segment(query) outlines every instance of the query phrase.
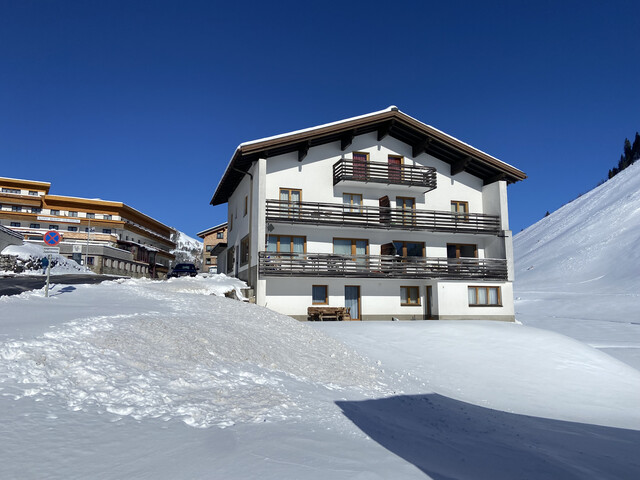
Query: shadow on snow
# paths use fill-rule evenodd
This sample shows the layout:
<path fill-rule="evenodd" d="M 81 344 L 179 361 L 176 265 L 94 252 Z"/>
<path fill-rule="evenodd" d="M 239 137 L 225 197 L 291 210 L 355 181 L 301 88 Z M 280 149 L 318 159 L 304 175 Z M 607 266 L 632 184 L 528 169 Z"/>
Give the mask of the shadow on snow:
<path fill-rule="evenodd" d="M 519 415 L 480 407 L 435 394 L 400 396 L 373 400 L 336 402 L 346 416 L 366 434 L 385 448 L 416 466 L 435 480 L 464 479 L 490 479 L 494 480 L 535 479 L 556 480 L 585 479 L 627 479 L 640 478 L 640 431 L 629 430 Z"/>

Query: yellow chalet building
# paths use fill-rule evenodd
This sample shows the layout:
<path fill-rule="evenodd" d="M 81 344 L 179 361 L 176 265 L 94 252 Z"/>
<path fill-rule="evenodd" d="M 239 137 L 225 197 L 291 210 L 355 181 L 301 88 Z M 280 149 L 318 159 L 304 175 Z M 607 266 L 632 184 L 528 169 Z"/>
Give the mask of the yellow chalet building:
<path fill-rule="evenodd" d="M 176 257 L 170 252 L 176 247 L 171 237 L 175 230 L 123 203 L 118 202 L 49 194 L 51 183 L 0 177 L 0 224 L 22 234 L 27 242 L 43 244 L 43 234 L 49 230 L 57 230 L 61 233 L 60 254 L 87 266 L 96 273 L 141 277 L 162 278 L 166 276 L 171 262 Z"/>

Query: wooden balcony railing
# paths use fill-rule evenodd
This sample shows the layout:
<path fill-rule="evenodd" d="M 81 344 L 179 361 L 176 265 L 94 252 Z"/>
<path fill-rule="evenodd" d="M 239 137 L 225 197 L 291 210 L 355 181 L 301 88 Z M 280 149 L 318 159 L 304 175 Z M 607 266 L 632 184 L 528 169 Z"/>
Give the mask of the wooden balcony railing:
<path fill-rule="evenodd" d="M 342 159 L 333 165 L 333 184 L 335 185 L 341 181 L 351 180 L 359 182 L 389 184 L 421 187 L 428 191 L 432 190 L 436 188 L 436 172 L 435 168 L 430 167 L 407 165 L 400 165 L 369 161 L 365 162 L 349 159 Z"/>
<path fill-rule="evenodd" d="M 472 213 L 461 214 L 447 211 L 414 210 L 394 208 L 330 203 L 302 202 L 295 203 L 277 200 L 266 200 L 266 222 L 282 223 L 338 226 L 364 228 L 442 232 L 498 234 L 500 230 L 500 221 L 498 216 Z"/>
<path fill-rule="evenodd" d="M 486 280 L 507 280 L 507 263 L 505 259 L 489 259 L 467 258 L 454 259 L 444 258 L 355 255 L 259 252 L 259 272 L 262 276 L 307 277 L 347 277 L 370 278 L 431 279 Z"/>

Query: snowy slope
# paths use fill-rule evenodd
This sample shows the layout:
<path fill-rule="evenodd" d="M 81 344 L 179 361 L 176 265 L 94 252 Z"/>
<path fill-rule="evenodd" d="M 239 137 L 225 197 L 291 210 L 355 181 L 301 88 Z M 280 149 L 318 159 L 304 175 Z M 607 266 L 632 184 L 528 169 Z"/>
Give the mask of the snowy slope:
<path fill-rule="evenodd" d="M 640 442 L 640 371 L 564 336 L 515 324 L 496 322 L 351 322 L 301 323 L 263 308 L 222 297 L 223 292 L 243 287 L 242 282 L 218 274 L 164 281 L 129 279 L 94 285 L 55 286 L 49 299 L 40 290 L 0 299 L 0 453 L 0 478 L 82 478 L 387 479 L 565 479 L 638 478 L 640 469 L 635 450 Z"/>
<path fill-rule="evenodd" d="M 199 269 L 202 263 L 202 257 L 203 243 L 191 237 L 180 231 L 176 230 L 176 234 L 172 236 L 172 240 L 176 243 L 176 248 L 170 252 L 177 256 L 176 257 L 174 264 L 185 262 L 188 263 L 194 263 Z"/>
<path fill-rule="evenodd" d="M 609 293 L 636 292 L 640 291 L 640 247 L 640 164 L 638 162 L 598 187 L 576 199 L 517 235 L 515 239 L 517 282 L 520 287 L 552 288 L 559 282 L 575 291 L 600 290 Z"/>
<path fill-rule="evenodd" d="M 514 245 L 516 271 L 515 286 L 517 319 L 527 324 L 555 330 L 596 346 L 640 369 L 640 239 L 640 162 L 626 169 L 612 179 L 566 205 L 515 236 Z M 611 326 L 612 322 L 623 323 L 625 327 Z"/>

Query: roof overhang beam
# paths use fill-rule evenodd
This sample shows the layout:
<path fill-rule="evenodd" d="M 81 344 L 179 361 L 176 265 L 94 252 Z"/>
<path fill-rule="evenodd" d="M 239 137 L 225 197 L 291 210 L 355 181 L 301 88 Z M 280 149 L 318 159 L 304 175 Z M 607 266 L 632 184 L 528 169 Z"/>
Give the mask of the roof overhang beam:
<path fill-rule="evenodd" d="M 456 175 L 466 170 L 472 159 L 472 157 L 468 156 L 458 160 L 451 164 L 450 172 L 452 176 Z"/>
<path fill-rule="evenodd" d="M 345 151 L 347 147 L 349 147 L 352 143 L 355 136 L 355 130 L 351 130 L 349 131 L 348 131 L 344 134 L 343 135 L 340 140 L 341 142 L 341 151 Z"/>
<path fill-rule="evenodd" d="M 428 137 L 426 137 L 418 143 L 412 146 L 412 157 L 416 157 L 421 154 L 425 152 L 432 140 Z"/>
<path fill-rule="evenodd" d="M 382 124 L 378 129 L 377 134 L 377 141 L 381 141 L 382 140 L 387 136 L 388 136 L 394 124 L 394 120 L 392 120 Z"/>
<path fill-rule="evenodd" d="M 484 185 L 488 185 L 497 181 L 506 180 L 506 174 L 504 173 L 498 173 L 492 177 L 486 178 L 484 181 Z"/>

